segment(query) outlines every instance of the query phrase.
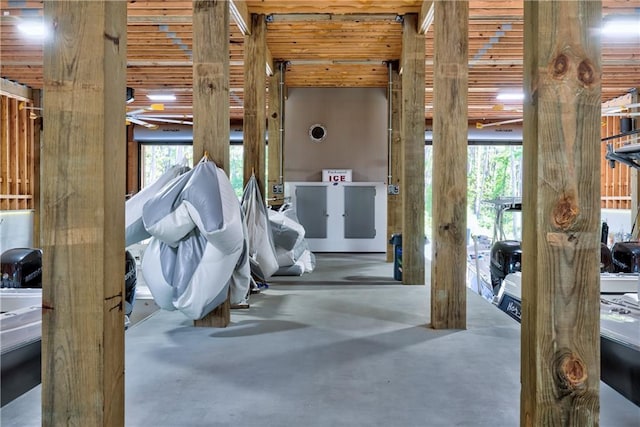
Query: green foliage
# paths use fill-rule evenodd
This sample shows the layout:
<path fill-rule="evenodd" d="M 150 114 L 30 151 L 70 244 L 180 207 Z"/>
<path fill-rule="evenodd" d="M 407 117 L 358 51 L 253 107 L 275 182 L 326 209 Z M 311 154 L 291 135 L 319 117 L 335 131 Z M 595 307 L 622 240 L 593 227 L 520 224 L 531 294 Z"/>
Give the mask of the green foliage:
<path fill-rule="evenodd" d="M 468 150 L 468 164 L 467 168 L 468 182 L 467 196 L 468 210 L 468 225 L 472 233 L 491 234 L 495 217 L 495 211 L 492 205 L 483 202 L 501 197 L 522 196 L 522 146 L 497 145 L 495 146 L 470 146 Z M 425 146 L 425 226 L 427 234 L 431 234 L 432 188 L 431 172 L 432 164 L 432 146 Z M 519 229 L 519 224 L 510 219 L 504 226 L 510 230 L 515 230 Z"/>
<path fill-rule="evenodd" d="M 143 188 L 153 183 L 165 172 L 171 167 L 175 165 L 186 165 L 191 166 L 193 163 L 193 151 L 191 145 L 183 144 L 177 144 L 173 145 L 165 144 L 141 144 L 142 157 L 141 180 L 141 187 Z"/>
<path fill-rule="evenodd" d="M 243 156 L 243 145 L 230 145 L 230 181 L 233 188 L 238 198 L 241 198 L 244 190 L 243 183 L 243 171 L 244 167 Z"/>
<path fill-rule="evenodd" d="M 191 144 L 142 144 L 142 167 L 141 171 L 142 183 L 142 188 L 151 184 L 172 166 L 180 164 L 181 165 L 193 166 L 193 149 Z M 243 149 L 242 145 L 230 145 L 230 180 L 236 194 L 240 198 L 243 192 Z"/>
<path fill-rule="evenodd" d="M 495 217 L 495 212 L 492 206 L 482 202 L 495 198 L 521 195 L 522 173 L 522 146 L 471 146 L 468 150 L 468 195 L 468 223 L 473 233 L 478 233 L 480 229 L 485 235 L 492 230 Z M 193 165 L 193 153 L 191 144 L 142 144 L 142 187 L 153 182 L 170 167 L 177 164 Z M 432 220 L 432 146 L 425 146 L 425 229 L 427 236 L 431 239 Z M 236 194 L 240 198 L 243 192 L 243 145 L 230 145 L 230 180 Z M 520 226 L 517 220 L 507 220 L 504 227 L 517 233 Z"/>

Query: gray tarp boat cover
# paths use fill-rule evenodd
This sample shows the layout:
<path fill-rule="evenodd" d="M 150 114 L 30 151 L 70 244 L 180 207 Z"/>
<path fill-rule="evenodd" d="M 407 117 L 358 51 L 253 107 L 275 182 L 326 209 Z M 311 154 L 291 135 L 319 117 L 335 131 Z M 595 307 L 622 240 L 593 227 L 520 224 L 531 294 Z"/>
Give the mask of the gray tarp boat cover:
<path fill-rule="evenodd" d="M 266 206 L 263 202 L 261 194 L 255 175 L 252 175 L 244 189 L 243 195 L 241 203 L 244 214 L 248 232 L 249 252 L 251 268 L 251 272 L 261 280 L 265 280 L 272 276 L 279 268 Z"/>
<path fill-rule="evenodd" d="M 250 280 L 247 234 L 240 205 L 226 174 L 212 162 L 203 159 L 190 171 L 174 179 L 144 204 L 142 215 L 145 228 L 152 237 L 142 262 L 142 273 L 155 301 L 162 309 L 179 310 L 192 319 L 200 319 L 225 301 L 229 293 L 231 304 L 240 304 L 246 301 Z"/>
<path fill-rule="evenodd" d="M 151 237 L 145 228 L 142 219 L 142 212 L 144 204 L 167 184 L 176 177 L 188 171 L 189 167 L 176 165 L 171 167 L 152 184 L 146 187 L 127 200 L 125 204 L 125 246 L 129 246 Z"/>
<path fill-rule="evenodd" d="M 288 205 L 284 205 L 279 211 L 271 210 L 268 211 L 269 218 L 279 269 L 274 275 L 286 276 L 295 275 L 299 276 L 307 272 L 313 271 L 315 267 L 315 255 L 308 249 L 308 245 L 305 239 L 305 228 L 299 223 L 295 210 Z"/>

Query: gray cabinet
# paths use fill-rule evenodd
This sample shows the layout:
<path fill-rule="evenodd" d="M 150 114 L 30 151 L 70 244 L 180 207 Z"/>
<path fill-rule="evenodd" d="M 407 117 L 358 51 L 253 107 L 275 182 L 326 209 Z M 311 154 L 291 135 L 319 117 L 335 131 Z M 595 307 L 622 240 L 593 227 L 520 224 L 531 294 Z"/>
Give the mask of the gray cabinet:
<path fill-rule="evenodd" d="M 305 234 L 306 238 L 327 238 L 327 190 L 326 186 L 315 186 L 309 185 L 307 186 L 300 186 L 296 187 L 295 192 L 297 215 L 300 222 L 305 228 Z"/>
<path fill-rule="evenodd" d="M 344 186 L 344 238 L 357 238 L 372 239 L 376 237 L 375 218 L 375 200 L 376 190 L 374 186 Z"/>
<path fill-rule="evenodd" d="M 344 182 L 338 183 L 320 182 L 291 182 L 285 184 L 285 193 L 290 197 L 299 219 L 305 230 L 305 237 L 312 251 L 323 252 L 386 252 L 386 188 L 384 183 Z"/>

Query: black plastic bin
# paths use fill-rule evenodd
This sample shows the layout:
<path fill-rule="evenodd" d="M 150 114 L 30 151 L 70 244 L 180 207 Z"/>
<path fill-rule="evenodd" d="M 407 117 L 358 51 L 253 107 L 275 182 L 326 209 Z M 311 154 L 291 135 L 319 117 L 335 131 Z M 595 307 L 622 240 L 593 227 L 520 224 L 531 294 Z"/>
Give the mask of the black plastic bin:
<path fill-rule="evenodd" d="M 394 257 L 393 276 L 394 280 L 402 281 L 402 234 L 392 234 L 391 238 L 389 242 L 390 244 L 394 245 L 394 251 L 393 249 Z"/>

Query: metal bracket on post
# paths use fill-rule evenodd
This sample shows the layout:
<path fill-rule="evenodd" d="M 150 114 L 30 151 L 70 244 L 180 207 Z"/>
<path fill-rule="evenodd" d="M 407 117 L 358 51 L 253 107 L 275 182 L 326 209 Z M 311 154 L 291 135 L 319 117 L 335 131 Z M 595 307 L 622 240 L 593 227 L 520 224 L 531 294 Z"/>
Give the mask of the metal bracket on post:
<path fill-rule="evenodd" d="M 398 195 L 400 192 L 399 185 L 391 184 L 389 184 L 387 188 L 388 194 L 389 195 Z"/>

